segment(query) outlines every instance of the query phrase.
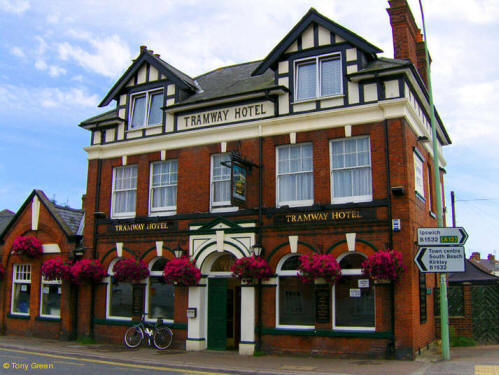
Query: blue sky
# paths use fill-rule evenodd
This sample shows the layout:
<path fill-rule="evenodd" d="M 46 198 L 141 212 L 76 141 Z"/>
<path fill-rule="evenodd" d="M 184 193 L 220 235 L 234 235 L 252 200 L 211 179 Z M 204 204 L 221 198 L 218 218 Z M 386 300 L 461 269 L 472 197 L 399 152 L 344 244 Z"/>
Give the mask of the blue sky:
<path fill-rule="evenodd" d="M 145 0 L 140 2 L 125 0 L 96 0 L 80 1 L 52 0 L 41 1 L 21 0 L 0 0 L 0 126 L 2 137 L 0 141 L 0 210 L 6 208 L 15 212 L 34 188 L 40 189 L 59 203 L 79 208 L 85 190 L 87 162 L 83 147 L 89 144 L 89 133 L 77 126 L 81 121 L 110 108 L 100 109 L 97 105 L 139 52 L 139 46 L 144 43 L 168 62 L 193 77 L 222 66 L 264 58 L 311 6 L 326 16 L 355 32 L 383 50 L 383 56 L 393 57 L 391 30 L 384 0 L 249 0 Z M 453 141 L 443 152 L 447 161 L 446 197 L 450 214 L 449 191 L 455 190 L 457 224 L 466 228 L 470 235 L 466 248 L 467 253 L 479 251 L 485 256 L 499 248 L 489 237 L 499 226 L 499 131 L 494 111 L 498 107 L 499 75 L 497 56 L 499 49 L 499 2 L 492 0 L 424 0 L 430 52 L 433 60 L 432 75 L 435 103 Z M 417 21 L 421 19 L 417 0 L 408 0 Z"/>

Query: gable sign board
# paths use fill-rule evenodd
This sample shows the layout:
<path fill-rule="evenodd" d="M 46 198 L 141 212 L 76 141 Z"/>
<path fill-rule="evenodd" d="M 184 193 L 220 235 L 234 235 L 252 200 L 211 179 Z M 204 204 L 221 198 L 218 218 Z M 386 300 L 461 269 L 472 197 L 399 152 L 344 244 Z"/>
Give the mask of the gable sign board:
<path fill-rule="evenodd" d="M 468 235 L 464 228 L 460 227 L 439 227 L 435 228 L 418 228 L 418 246 L 449 246 L 464 245 L 468 239 Z"/>
<path fill-rule="evenodd" d="M 455 272 L 465 272 L 465 252 L 463 246 L 455 246 L 453 247 L 441 246 L 435 247 L 420 247 L 414 261 L 421 272 L 436 272 L 440 273 Z"/>
<path fill-rule="evenodd" d="M 247 171 L 246 166 L 241 163 L 236 161 L 232 161 L 231 166 L 231 204 L 239 206 L 246 204 L 247 180 Z"/>

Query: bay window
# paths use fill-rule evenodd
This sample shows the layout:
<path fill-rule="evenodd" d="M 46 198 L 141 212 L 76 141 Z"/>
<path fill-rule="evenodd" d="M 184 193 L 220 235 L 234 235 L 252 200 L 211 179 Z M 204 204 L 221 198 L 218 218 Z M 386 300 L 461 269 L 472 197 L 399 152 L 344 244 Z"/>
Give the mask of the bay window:
<path fill-rule="evenodd" d="M 281 146 L 277 148 L 277 190 L 277 205 L 282 206 L 286 205 L 293 206 L 305 206 L 313 204 L 313 157 L 312 144 L 308 143 L 307 144 L 289 145 Z"/>
<path fill-rule="evenodd" d="M 11 309 L 11 313 L 15 314 L 26 315 L 30 315 L 30 301 L 31 279 L 31 264 L 15 264 L 13 267 L 13 281 L 12 286 Z"/>
<path fill-rule="evenodd" d="M 163 91 L 149 91 L 131 95 L 130 122 L 130 129 L 140 128 L 146 126 L 156 125 L 162 123 L 163 113 L 161 108 L 163 107 Z"/>
<path fill-rule="evenodd" d="M 126 217 L 135 217 L 136 201 L 137 179 L 137 165 L 132 165 L 130 166 L 114 167 L 113 174 L 112 197 L 112 203 L 111 214 L 113 218 Z"/>
<path fill-rule="evenodd" d="M 177 187 L 178 165 L 177 160 L 171 160 L 167 161 L 157 162 L 151 164 L 150 196 L 150 214 L 171 213 L 175 213 L 176 209 L 177 191 Z"/>
<path fill-rule="evenodd" d="M 331 165 L 331 171 L 332 203 L 363 202 L 372 200 L 372 187 L 371 166 L 370 143 L 369 137 L 356 137 L 330 141 Z"/>
<path fill-rule="evenodd" d="M 311 98 L 333 96 L 342 94 L 342 79 L 341 54 L 334 54 L 332 55 L 319 56 L 308 59 L 298 60 L 295 65 L 295 99 L 300 100 L 313 99 Z"/>

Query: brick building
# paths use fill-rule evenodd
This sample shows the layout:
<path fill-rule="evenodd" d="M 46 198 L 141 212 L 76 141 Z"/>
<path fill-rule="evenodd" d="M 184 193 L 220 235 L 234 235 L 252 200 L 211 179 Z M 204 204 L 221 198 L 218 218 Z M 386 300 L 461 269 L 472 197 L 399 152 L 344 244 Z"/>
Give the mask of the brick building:
<path fill-rule="evenodd" d="M 427 293 L 435 279 L 419 273 L 412 260 L 417 250 L 415 244 L 416 228 L 436 226 L 434 192 L 431 135 L 425 65 L 420 32 L 405 0 L 392 0 L 388 11 L 393 30 L 395 59 L 378 56 L 381 50 L 366 40 L 311 9 L 263 60 L 224 67 L 193 78 L 173 67 L 145 47 L 101 102 L 101 108 L 115 101 L 113 109 L 79 124 L 90 132 L 85 231 L 84 236 L 85 257 L 99 258 L 111 276 L 98 286 L 80 289 L 80 298 L 89 302 L 80 304 L 78 327 L 80 334 L 92 334 L 99 340 L 121 340 L 126 327 L 131 324 L 134 293 L 131 283 L 112 283 L 112 265 L 123 256 L 144 259 L 152 273 L 144 283 L 140 301 L 149 319 L 161 317 L 175 329 L 175 344 L 188 350 L 237 349 L 242 354 L 253 354 L 255 347 L 268 352 L 296 352 L 322 354 L 412 358 L 416 351 L 435 340 L 433 300 Z M 343 277 L 335 286 L 302 284 L 295 275 L 300 254 L 331 253 L 340 261 Z M 408 270 L 397 282 L 378 286 L 361 274 L 360 264 L 366 257 L 388 247 L 400 250 Z M 161 270 L 180 248 L 201 268 L 202 278 L 198 287 L 175 287 L 161 283 Z M 231 276 L 230 267 L 235 259 L 250 255 L 255 246 L 263 248 L 262 254 L 276 274 L 262 284 L 242 283 Z M 237 206 L 231 198 L 231 165 L 238 161 L 247 168 L 245 204 Z M 451 142 L 441 120 L 436 116 L 440 164 L 446 166 L 440 149 Z"/>
<path fill-rule="evenodd" d="M 6 271 L 0 294 L 0 325 L 2 333 L 53 338 L 69 339 L 76 337 L 76 304 L 77 292 L 75 287 L 68 283 L 62 283 L 61 280 L 48 281 L 41 277 L 41 265 L 49 259 L 58 257 L 65 260 L 74 260 L 74 252 L 81 244 L 83 228 L 83 210 L 58 205 L 48 199 L 42 190 L 34 190 L 0 234 L 0 244 L 2 264 Z M 20 236 L 34 237 L 42 243 L 42 256 L 32 257 L 15 255 L 11 253 L 12 244 Z"/>

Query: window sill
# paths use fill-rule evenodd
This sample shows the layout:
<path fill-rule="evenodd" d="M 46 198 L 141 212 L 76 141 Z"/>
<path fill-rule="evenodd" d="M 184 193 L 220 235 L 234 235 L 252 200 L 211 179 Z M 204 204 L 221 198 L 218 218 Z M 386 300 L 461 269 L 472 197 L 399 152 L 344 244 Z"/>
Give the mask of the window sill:
<path fill-rule="evenodd" d="M 340 98 L 344 98 L 346 96 L 342 93 L 340 94 L 333 95 L 327 96 L 323 96 L 310 98 L 304 99 L 298 100 L 300 99 L 296 99 L 292 102 L 291 103 L 292 105 L 299 104 L 309 103 L 318 101 L 334 99 Z"/>
<path fill-rule="evenodd" d="M 424 203 L 426 203 L 426 199 L 421 194 L 416 191 L 415 190 L 415 194 L 418 199 Z"/>
<path fill-rule="evenodd" d="M 149 212 L 149 217 L 153 217 L 168 216 L 172 216 L 177 214 L 176 210 L 164 210 L 166 211 L 161 211 Z"/>
<path fill-rule="evenodd" d="M 148 129 L 162 128 L 163 124 L 156 124 L 154 125 L 144 125 L 140 127 L 130 128 L 126 130 L 126 133 L 131 133 L 140 131 Z"/>
<path fill-rule="evenodd" d="M 309 207 L 313 205 L 315 201 L 311 200 L 307 200 L 305 201 L 297 201 L 285 202 L 281 202 L 277 203 L 276 207 L 279 208 L 288 207 L 292 208 L 297 207 Z"/>
<path fill-rule="evenodd" d="M 389 331 L 382 332 L 368 331 L 356 331 L 348 330 L 342 331 L 327 329 L 309 329 L 309 330 L 274 328 L 262 328 L 262 334 L 273 335 L 305 336 L 330 337 L 364 338 L 369 339 L 389 339 L 393 338 L 393 333 Z"/>
<path fill-rule="evenodd" d="M 334 199 L 331 200 L 331 204 L 339 204 L 358 203 L 362 203 L 369 202 L 373 201 L 373 200 L 372 196 L 358 196 L 356 197 L 332 198 Z"/>
<path fill-rule="evenodd" d="M 8 315 L 7 313 L 7 318 L 16 319 L 21 319 L 28 320 L 30 319 L 30 315 L 29 314 L 17 313 L 9 313 Z"/>
<path fill-rule="evenodd" d="M 116 220 L 123 219 L 132 219 L 136 217 L 136 214 L 134 213 L 129 213 L 131 214 L 115 215 L 117 214 L 111 215 L 110 219 Z"/>
<path fill-rule="evenodd" d="M 432 218 L 436 219 L 437 218 L 436 214 L 432 211 L 430 211 L 429 214 Z"/>
<path fill-rule="evenodd" d="M 41 316 L 43 315 L 35 317 L 36 322 L 37 321 L 54 322 L 60 322 L 61 320 L 61 318 L 56 316 Z"/>
<path fill-rule="evenodd" d="M 231 206 L 227 207 L 211 207 L 210 210 L 211 213 L 222 212 L 235 212 L 239 210 L 239 207 Z"/>

